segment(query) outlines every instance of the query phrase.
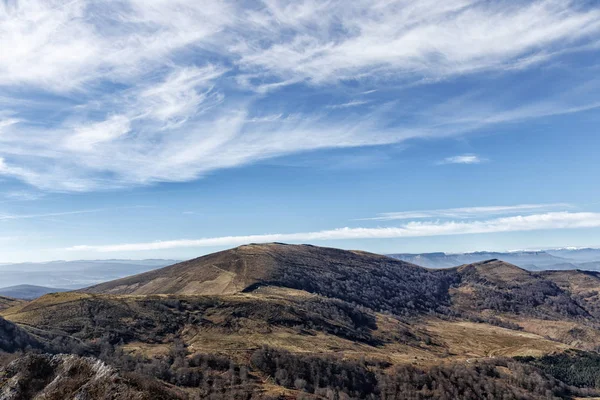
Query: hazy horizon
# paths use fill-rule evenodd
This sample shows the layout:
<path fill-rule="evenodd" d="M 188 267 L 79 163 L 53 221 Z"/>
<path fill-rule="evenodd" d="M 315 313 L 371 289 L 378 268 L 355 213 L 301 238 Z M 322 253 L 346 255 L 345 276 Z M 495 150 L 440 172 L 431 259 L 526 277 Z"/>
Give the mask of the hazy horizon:
<path fill-rule="evenodd" d="M 559 247 L 512 249 L 500 249 L 496 250 L 484 249 L 478 249 L 466 251 L 449 251 L 437 250 L 424 252 L 396 251 L 393 250 L 376 253 L 384 255 L 397 254 L 409 254 L 413 255 L 439 253 L 443 253 L 449 255 L 479 253 L 494 253 L 545 252 L 555 250 L 584 250 L 588 249 L 595 250 L 600 250 L 600 246 L 559 246 Z M 171 257 L 163 258 L 94 258 L 58 259 L 34 261 L 28 260 L 13 262 L 6 262 L 0 261 L 0 267 L 4 266 L 24 264 L 48 264 L 66 262 L 64 263 L 79 262 L 120 262 L 125 263 L 130 262 L 134 263 L 138 262 L 153 261 L 169 261 L 178 262 L 185 261 L 186 259 Z M 323 246 L 330 247 L 341 248 L 345 250 L 353 250 L 368 251 L 360 248 L 346 248 L 331 246 Z M 200 257 L 209 254 L 213 252 L 201 251 L 194 258 Z M 215 251 L 221 251 L 233 248 L 238 246 L 225 247 Z M 317 244 L 305 243 L 296 243 L 299 244 L 304 244 L 317 246 Z"/>

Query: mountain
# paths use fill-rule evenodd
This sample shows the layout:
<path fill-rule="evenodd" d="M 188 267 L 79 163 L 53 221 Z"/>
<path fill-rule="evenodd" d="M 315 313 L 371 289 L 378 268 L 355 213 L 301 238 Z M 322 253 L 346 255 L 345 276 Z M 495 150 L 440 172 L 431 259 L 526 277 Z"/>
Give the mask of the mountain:
<path fill-rule="evenodd" d="M 146 273 L 94 286 L 83 291 L 88 293 L 142 295 L 160 294 L 199 295 L 223 295 L 254 291 L 263 286 L 275 286 L 301 290 L 360 304 L 375 309 L 406 313 L 439 309 L 448 303 L 446 274 L 427 270 L 418 266 L 376 254 L 319 247 L 308 245 L 290 245 L 273 243 L 260 245 L 248 245 L 216 253 Z"/>
<path fill-rule="evenodd" d="M 572 260 L 579 262 L 600 262 L 600 249 L 592 248 L 565 248 L 561 249 L 556 249 L 546 250 L 547 253 L 555 256 Z"/>
<path fill-rule="evenodd" d="M 570 291 L 570 287 L 558 285 L 552 278 L 557 276 L 550 273 L 542 274 L 528 271 L 499 260 L 489 260 L 489 261 L 462 266 L 456 269 L 461 278 L 452 297 L 453 304 L 457 309 L 481 312 L 492 311 L 498 314 L 511 315 L 528 315 L 534 317 L 554 319 L 565 319 L 592 318 L 592 312 L 571 295 L 578 294 Z M 576 277 L 584 273 L 575 273 Z"/>
<path fill-rule="evenodd" d="M 34 299 L 43 295 L 50 293 L 67 291 L 67 289 L 63 289 L 51 288 L 41 286 L 29 285 L 18 285 L 15 286 L 0 288 L 0 296 L 10 297 L 17 299 L 29 300 Z"/>
<path fill-rule="evenodd" d="M 98 283 L 148 271 L 176 263 L 176 260 L 103 260 L 57 261 L 38 263 L 0 264 L 0 272 L 3 286 L 12 286 L 25 284 L 29 285 L 73 289 L 77 289 Z"/>
<path fill-rule="evenodd" d="M 458 265 L 474 263 L 492 259 L 500 259 L 504 261 L 521 267 L 530 270 L 550 270 L 577 269 L 600 270 L 600 250 L 594 249 L 565 250 L 557 249 L 558 250 L 534 251 L 490 252 L 455 253 L 445 253 L 441 252 L 433 253 L 411 254 L 404 253 L 390 254 L 390 257 L 423 266 L 429 268 L 450 268 Z"/>
<path fill-rule="evenodd" d="M 87 366 L 101 365 L 124 392 L 154 387 L 165 398 L 190 399 L 409 399 L 555 399 L 600 395 L 595 383 L 600 371 L 600 356 L 595 352 L 600 346 L 600 280 L 595 272 L 573 271 L 530 271 L 497 259 L 434 270 L 376 254 L 312 246 L 273 243 L 242 246 L 137 275 L 89 287 L 77 292 L 51 293 L 0 311 L 6 323 L 38 342 L 38 351 L 22 357 L 17 353 L 0 356 L 0 390 L 17 381 L 21 387 L 35 387 L 36 398 L 73 398 L 79 387 L 89 400 L 103 397 L 87 391 L 98 378 Z M 55 393 L 54 379 L 66 388 L 63 396 Z M 34 375 L 37 365 L 48 365 L 44 373 Z M 154 398 L 143 392 L 135 398 Z M 42 357 L 26 363 L 24 357 Z"/>
<path fill-rule="evenodd" d="M 548 272 L 529 271 L 506 262 L 495 259 L 444 269 L 431 270 L 385 256 L 357 251 L 349 251 L 305 245 L 291 245 L 273 243 L 244 246 L 212 254 L 157 270 L 83 289 L 84 293 L 106 295 L 174 295 L 233 296 L 245 293 L 256 295 L 274 290 L 292 289 L 361 306 L 376 311 L 407 317 L 416 317 L 425 315 L 456 316 L 466 320 L 519 329 L 535 320 L 570 321 L 568 330 L 557 325 L 544 335 L 569 344 L 578 344 L 579 339 L 570 333 L 575 325 L 590 335 L 588 349 L 600 343 L 600 335 L 593 333 L 593 323 L 600 322 L 595 300 L 585 301 L 580 286 L 566 285 L 560 271 Z M 590 272 L 572 271 L 572 280 L 589 280 Z M 586 286 L 588 291 L 600 286 L 600 281 L 593 281 Z M 535 334 L 543 331 L 530 328 Z"/>

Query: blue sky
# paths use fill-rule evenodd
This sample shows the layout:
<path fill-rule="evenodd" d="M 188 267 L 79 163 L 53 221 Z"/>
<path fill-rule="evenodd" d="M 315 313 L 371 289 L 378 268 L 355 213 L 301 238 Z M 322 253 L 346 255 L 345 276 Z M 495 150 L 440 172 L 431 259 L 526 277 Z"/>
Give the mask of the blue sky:
<path fill-rule="evenodd" d="M 248 242 L 281 241 L 390 252 L 501 250 L 571 246 L 600 246 L 600 123 L 600 7 L 594 1 L 403 1 L 256 1 L 126 0 L 94 1 L 2 0 L 0 8 L 0 262 L 112 258 L 187 258 Z"/>

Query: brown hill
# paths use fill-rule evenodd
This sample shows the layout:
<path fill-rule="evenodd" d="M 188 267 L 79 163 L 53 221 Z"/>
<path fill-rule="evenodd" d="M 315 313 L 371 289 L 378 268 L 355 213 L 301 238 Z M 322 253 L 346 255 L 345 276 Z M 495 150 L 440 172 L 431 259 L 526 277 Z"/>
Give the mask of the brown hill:
<path fill-rule="evenodd" d="M 94 294 L 142 295 L 166 294 L 171 295 L 228 295 L 254 291 L 261 287 L 270 286 L 295 289 L 334 298 L 397 315 L 456 314 L 487 316 L 512 315 L 559 319 L 582 319 L 600 315 L 596 310 L 597 298 L 593 296 L 593 287 L 600 288 L 600 280 L 583 272 L 572 272 L 568 281 L 559 272 L 531 272 L 499 260 L 491 260 L 443 270 L 431 270 L 376 254 L 304 245 L 291 245 L 273 243 L 247 245 L 209 255 L 146 273 L 98 285 L 83 291 Z M 581 299 L 583 287 L 586 291 L 589 302 Z"/>
<path fill-rule="evenodd" d="M 574 294 L 579 295 L 599 290 L 600 284 L 600 272 L 594 271 L 572 270 L 553 270 L 551 271 L 543 271 L 539 274 L 544 278 L 552 281 L 562 288 Z"/>
<path fill-rule="evenodd" d="M 482 281 L 486 281 L 492 284 L 498 284 L 502 285 L 507 284 L 519 285 L 529 283 L 538 279 L 537 276 L 526 270 L 516 266 L 500 260 L 493 259 L 491 260 L 465 265 L 458 267 L 457 270 L 463 277 L 467 277 L 471 279 L 478 279 Z"/>
<path fill-rule="evenodd" d="M 458 267 L 456 271 L 460 276 L 460 283 L 453 288 L 452 295 L 453 306 L 458 309 L 479 312 L 489 311 L 498 314 L 505 314 L 535 316 L 542 318 L 569 319 L 583 319 L 591 317 L 590 312 L 586 306 L 573 297 L 567 289 L 561 287 L 541 273 L 527 271 L 511 264 L 498 260 L 487 261 Z"/>
<path fill-rule="evenodd" d="M 253 291 L 262 286 L 276 286 L 302 290 L 359 304 L 373 309 L 405 314 L 435 310 L 448 306 L 448 285 L 456 274 L 452 272 L 433 271 L 408 263 L 372 253 L 343 250 L 305 245 L 291 245 L 273 243 L 241 246 L 233 249 L 212 254 L 154 271 L 98 285 L 84 290 L 88 293 L 103 294 L 127 294 L 140 295 L 163 294 L 204 295 L 223 295 Z"/>
<path fill-rule="evenodd" d="M 600 345 L 600 333 L 597 329 L 600 325 L 600 280 L 596 273 L 584 271 L 527 271 L 510 264 L 497 260 L 490 261 L 463 266 L 456 268 L 460 276 L 460 283 L 450 288 L 452 309 L 461 313 L 462 317 L 472 320 L 497 324 L 503 326 L 517 328 L 573 346 L 588 350 L 595 349 Z"/>
<path fill-rule="evenodd" d="M 218 295 L 238 293 L 249 290 L 256 284 L 279 284 L 286 273 L 292 273 L 291 269 L 306 271 L 311 273 L 327 273 L 336 272 L 341 274 L 356 273 L 369 273 L 383 265 L 392 265 L 398 268 L 418 268 L 414 265 L 375 254 L 363 252 L 356 252 L 306 245 L 292 245 L 272 243 L 245 245 L 232 249 L 211 254 L 153 271 L 97 285 L 85 290 L 90 293 L 147 295 L 152 294 Z"/>

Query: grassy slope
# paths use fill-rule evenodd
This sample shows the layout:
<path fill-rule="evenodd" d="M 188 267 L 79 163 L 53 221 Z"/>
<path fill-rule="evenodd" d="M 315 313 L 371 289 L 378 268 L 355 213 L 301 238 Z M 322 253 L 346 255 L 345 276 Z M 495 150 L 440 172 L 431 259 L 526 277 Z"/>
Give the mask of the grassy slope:
<path fill-rule="evenodd" d="M 21 304 L 25 302 L 23 301 L 8 297 L 0 296 L 0 311 Z"/>
<path fill-rule="evenodd" d="M 3 312 L 5 318 L 37 333 L 41 330 L 58 333 L 89 342 L 112 332 L 124 339 L 123 349 L 149 356 L 167 354 L 175 337 L 181 338 L 192 353 L 220 353 L 243 359 L 249 352 L 266 345 L 301 353 L 337 354 L 347 358 L 369 357 L 392 363 L 434 364 L 442 360 L 484 358 L 491 356 L 539 355 L 561 350 L 568 347 L 534 334 L 484 324 L 456 321 L 447 321 L 430 317 L 403 322 L 396 318 L 364 309 L 356 314 L 342 302 L 296 290 L 271 288 L 262 292 L 224 296 L 118 296 L 71 293 L 52 294 Z"/>

